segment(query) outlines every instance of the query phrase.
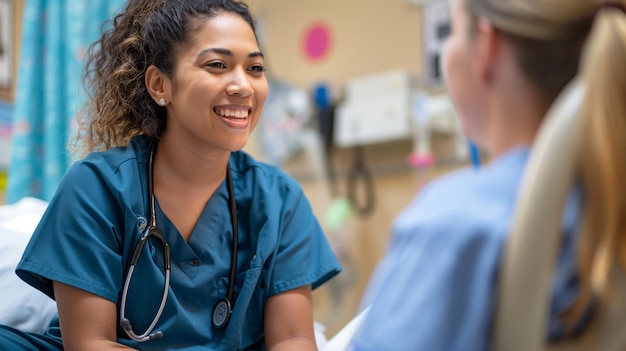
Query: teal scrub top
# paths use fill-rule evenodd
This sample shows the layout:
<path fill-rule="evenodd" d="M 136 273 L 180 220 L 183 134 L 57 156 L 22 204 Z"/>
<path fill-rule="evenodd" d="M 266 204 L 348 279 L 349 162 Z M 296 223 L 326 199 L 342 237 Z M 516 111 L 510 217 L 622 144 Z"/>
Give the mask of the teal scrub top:
<path fill-rule="evenodd" d="M 142 350 L 206 350 L 265 349 L 263 317 L 265 301 L 271 296 L 309 284 L 316 288 L 340 272 L 341 268 L 300 186 L 277 167 L 257 162 L 243 151 L 232 153 L 229 162 L 232 174 L 237 207 L 239 231 L 237 269 L 232 316 L 227 327 L 216 329 L 211 324 L 212 309 L 218 300 L 227 296 L 233 235 L 230 217 L 227 186 L 225 180 L 208 202 L 187 243 L 156 203 L 157 225 L 170 245 L 171 253 L 171 276 L 168 298 L 162 315 L 154 331 L 163 331 L 164 338 L 141 343 L 130 340 L 122 329 L 118 326 L 118 342 Z M 52 281 L 59 281 L 107 299 L 119 305 L 124 280 L 134 248 L 141 235 L 141 230 L 149 219 L 147 175 L 150 144 L 146 137 L 136 137 L 125 147 L 94 153 L 73 165 L 62 180 L 15 271 L 23 280 L 54 299 Z M 163 268 L 163 251 L 158 241 L 150 238 L 135 269 L 130 285 L 125 313 L 137 334 L 143 333 L 151 323 L 161 301 L 165 278 Z M 60 339 L 60 330 L 55 319 L 43 336 Z"/>

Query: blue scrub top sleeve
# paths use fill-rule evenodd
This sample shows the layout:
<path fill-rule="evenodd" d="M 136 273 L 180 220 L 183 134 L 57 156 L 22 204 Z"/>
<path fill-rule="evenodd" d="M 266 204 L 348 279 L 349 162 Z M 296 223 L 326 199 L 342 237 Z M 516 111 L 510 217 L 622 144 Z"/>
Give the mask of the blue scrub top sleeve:
<path fill-rule="evenodd" d="M 420 233 L 394 238 L 389 250 L 377 270 L 367 290 L 371 292 L 371 309 L 355 337 L 353 350 L 403 350 L 458 351 L 486 350 L 491 316 L 495 269 L 500 255 L 500 241 L 490 235 L 465 232 L 451 228 L 436 230 L 429 228 L 432 232 L 423 237 Z"/>
<path fill-rule="evenodd" d="M 16 270 L 17 275 L 26 282 L 54 299 L 52 281 L 58 281 L 106 298 L 116 302 L 121 284 L 122 268 L 120 231 L 124 230 L 123 217 L 119 199 L 111 184 L 114 172 L 102 157 L 95 155 L 87 162 L 81 161 L 74 164 L 65 175 L 33 235 Z"/>
<path fill-rule="evenodd" d="M 272 277 L 269 294 L 270 296 L 305 285 L 311 285 L 314 290 L 341 271 L 341 267 L 331 248 L 313 211 L 308 200 L 299 185 L 291 178 L 283 192 L 284 204 L 281 213 L 281 221 L 279 237 L 274 260 Z"/>

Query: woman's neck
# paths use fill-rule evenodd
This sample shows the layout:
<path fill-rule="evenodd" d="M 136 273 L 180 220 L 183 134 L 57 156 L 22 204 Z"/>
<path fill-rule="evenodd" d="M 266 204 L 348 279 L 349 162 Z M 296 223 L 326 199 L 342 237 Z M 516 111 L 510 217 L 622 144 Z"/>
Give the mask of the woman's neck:
<path fill-rule="evenodd" d="M 492 100 L 489 106 L 485 137 L 487 150 L 494 159 L 512 149 L 522 147 L 527 147 L 531 145 L 535 139 L 548 108 L 530 91 L 521 89 L 517 89 L 509 94 L 504 93 L 500 96 Z"/>
<path fill-rule="evenodd" d="M 160 140 L 155 157 L 155 183 L 168 184 L 168 187 L 185 192 L 203 191 L 203 189 L 215 189 L 225 178 L 230 152 L 222 150 L 209 150 L 196 147 L 185 142 L 165 136 Z"/>

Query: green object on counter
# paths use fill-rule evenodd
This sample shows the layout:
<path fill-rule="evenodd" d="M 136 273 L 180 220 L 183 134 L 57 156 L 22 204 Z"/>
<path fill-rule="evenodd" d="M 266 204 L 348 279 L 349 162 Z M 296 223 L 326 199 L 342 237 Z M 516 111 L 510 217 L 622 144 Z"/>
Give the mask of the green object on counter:
<path fill-rule="evenodd" d="M 326 222 L 327 228 L 331 231 L 335 231 L 340 229 L 346 222 L 352 213 L 352 207 L 350 203 L 347 199 L 343 198 L 335 198 L 331 203 L 327 211 L 326 216 Z"/>

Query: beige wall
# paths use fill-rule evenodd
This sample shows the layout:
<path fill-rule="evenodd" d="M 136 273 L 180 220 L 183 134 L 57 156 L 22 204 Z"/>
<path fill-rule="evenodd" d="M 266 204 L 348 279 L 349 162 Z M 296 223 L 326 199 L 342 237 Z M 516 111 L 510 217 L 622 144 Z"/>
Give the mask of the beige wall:
<path fill-rule="evenodd" d="M 324 81 L 336 87 L 352 77 L 394 69 L 403 69 L 416 75 L 422 72 L 421 47 L 421 17 L 419 8 L 410 4 L 408 0 L 248 0 L 250 6 L 260 23 L 260 34 L 267 58 L 268 74 L 288 81 L 304 89 L 310 89 L 316 82 Z M 318 62 L 310 62 L 302 52 L 301 45 L 306 29 L 312 24 L 317 22 L 327 23 L 333 34 L 333 43 L 330 52 L 326 58 Z"/>

